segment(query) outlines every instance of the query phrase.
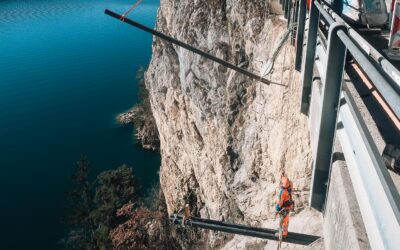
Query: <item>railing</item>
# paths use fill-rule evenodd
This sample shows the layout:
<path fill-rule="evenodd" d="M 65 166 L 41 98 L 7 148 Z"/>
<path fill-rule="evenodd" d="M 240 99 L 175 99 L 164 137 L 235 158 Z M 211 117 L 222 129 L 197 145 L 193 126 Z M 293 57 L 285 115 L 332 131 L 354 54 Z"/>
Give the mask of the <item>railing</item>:
<path fill-rule="evenodd" d="M 313 150 L 313 171 L 311 187 L 310 205 L 316 209 L 323 210 L 327 192 L 332 161 L 332 155 L 335 136 L 339 138 L 354 189 L 369 239 L 371 247 L 375 249 L 397 249 L 400 245 L 400 196 L 358 109 L 347 85 L 343 80 L 346 53 L 350 53 L 359 66 L 366 74 L 396 116 L 400 118 L 400 98 L 399 93 L 400 73 L 355 31 L 327 6 L 314 0 L 308 16 L 308 30 L 305 51 L 303 47 L 306 27 L 306 0 L 300 0 L 298 5 L 296 44 L 296 57 L 295 66 L 297 70 L 301 69 L 302 85 L 301 112 L 305 114 L 309 113 L 314 72 L 316 67 L 322 83 L 321 106 L 317 116 L 316 126 L 312 128 L 316 132 L 315 143 Z M 287 18 L 289 17 L 292 0 L 282 0 L 282 7 Z M 326 37 L 321 37 L 319 27 L 323 25 L 329 29 Z"/>

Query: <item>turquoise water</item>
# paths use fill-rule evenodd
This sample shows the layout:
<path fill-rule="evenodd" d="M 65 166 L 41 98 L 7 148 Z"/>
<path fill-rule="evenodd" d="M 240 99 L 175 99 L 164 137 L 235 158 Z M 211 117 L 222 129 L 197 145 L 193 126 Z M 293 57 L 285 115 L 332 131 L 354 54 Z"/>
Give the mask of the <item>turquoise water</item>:
<path fill-rule="evenodd" d="M 64 228 L 60 222 L 65 213 L 65 194 L 70 183 L 69 176 L 81 154 L 88 155 L 94 175 L 104 170 L 114 168 L 124 163 L 132 165 L 144 189 L 156 180 L 160 161 L 158 154 L 141 150 L 134 142 L 131 128 L 117 126 L 114 121 L 115 115 L 131 107 L 137 100 L 137 83 L 135 79 L 136 70 L 141 66 L 148 66 L 151 54 L 152 37 L 103 14 L 105 7 L 121 12 L 128 9 L 135 1 L 113 0 L 29 0 L 0 0 L 0 219 L 2 227 L 0 249 L 59 249 L 57 243 L 63 234 Z M 154 26 L 159 0 L 146 0 L 129 16 L 149 26 Z"/>

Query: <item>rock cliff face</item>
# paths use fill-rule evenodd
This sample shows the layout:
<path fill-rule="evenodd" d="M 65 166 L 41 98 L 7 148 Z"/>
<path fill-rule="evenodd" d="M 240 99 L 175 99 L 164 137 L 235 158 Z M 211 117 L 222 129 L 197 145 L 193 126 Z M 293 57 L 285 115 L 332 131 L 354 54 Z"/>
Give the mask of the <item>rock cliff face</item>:
<path fill-rule="evenodd" d="M 146 85 L 150 92 L 151 105 L 160 136 L 162 163 L 160 174 L 161 185 L 164 192 L 169 214 L 179 209 L 188 201 L 199 216 L 215 219 L 260 226 L 269 224 L 274 215 L 274 204 L 281 171 L 285 171 L 294 183 L 297 212 L 306 207 L 311 173 L 311 161 L 310 142 L 306 118 L 299 113 L 300 93 L 299 73 L 294 70 L 294 48 L 287 43 L 278 57 L 273 72 L 266 78 L 288 86 L 267 85 L 251 79 L 183 49 L 155 38 L 153 45 L 153 55 L 146 77 Z M 258 73 L 271 55 L 286 29 L 286 23 L 275 16 L 269 15 L 267 1 L 249 0 L 196 0 L 192 1 L 162 0 L 158 15 L 157 29 L 221 58 Z M 209 232 L 206 236 L 209 246 L 225 246 L 227 239 L 218 234 Z M 308 218 L 316 215 L 309 211 L 302 212 L 311 214 Z M 304 230 L 298 225 L 299 230 Z"/>

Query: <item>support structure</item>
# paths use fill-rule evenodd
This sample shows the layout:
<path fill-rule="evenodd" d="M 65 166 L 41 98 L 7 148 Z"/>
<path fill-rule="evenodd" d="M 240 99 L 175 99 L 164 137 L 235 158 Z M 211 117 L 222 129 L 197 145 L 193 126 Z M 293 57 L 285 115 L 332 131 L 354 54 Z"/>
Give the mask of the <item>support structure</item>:
<path fill-rule="evenodd" d="M 326 75 L 324 79 L 322 95 L 322 105 L 317 137 L 316 156 L 313 163 L 313 171 L 311 187 L 310 205 L 315 208 L 321 211 L 324 205 L 328 182 L 332 156 L 332 151 L 336 128 L 337 117 L 339 106 L 339 102 L 342 85 L 344 66 L 346 51 L 346 47 L 337 35 L 337 30 L 346 30 L 345 26 L 336 23 L 330 26 L 329 35 L 330 39 L 329 39 L 327 59 L 326 70 Z"/>
<path fill-rule="evenodd" d="M 310 199 L 310 205 L 315 208 L 324 211 L 325 201 L 328 187 L 330 193 L 336 191 L 329 186 L 332 163 L 332 150 L 335 137 L 337 135 L 346 160 L 346 164 L 368 238 L 369 243 L 372 249 L 397 249 L 400 243 L 400 195 L 365 123 L 363 117 L 346 85 L 342 85 L 346 51 L 350 52 L 354 61 L 381 95 L 387 107 L 395 116 L 400 117 L 400 92 L 398 86 L 399 72 L 354 30 L 324 4 L 313 0 L 311 7 L 307 45 L 307 49 L 302 67 L 302 104 L 301 111 L 305 114 L 309 114 L 309 107 L 313 73 L 317 71 L 322 83 L 322 92 L 313 93 L 313 107 L 310 111 L 313 157 L 313 172 Z M 319 17 L 324 20 L 325 27 L 329 27 L 329 35 L 318 36 Z M 298 24 L 303 22 L 299 14 Z M 325 47 L 326 40 L 328 44 L 327 51 Z"/>
<path fill-rule="evenodd" d="M 310 102 L 311 86 L 313 79 L 313 73 L 315 56 L 315 52 L 317 37 L 319 21 L 319 17 L 320 15 L 318 10 L 314 4 L 312 5 L 310 13 L 307 40 L 306 52 L 304 61 L 303 66 L 301 71 L 302 75 L 301 77 L 302 83 L 301 106 L 300 111 L 304 114 L 308 114 L 309 106 Z"/>
<path fill-rule="evenodd" d="M 296 46 L 296 51 L 295 68 L 297 71 L 301 71 L 301 66 L 303 49 L 305 24 L 306 16 L 306 1 L 308 0 L 300 0 L 298 10 L 299 8 L 298 15 L 297 24 L 296 43 L 295 48 Z"/>
<path fill-rule="evenodd" d="M 213 230 L 223 232 L 236 234 L 264 239 L 273 240 L 277 242 L 278 238 L 275 234 L 276 230 L 246 226 L 208 219 L 205 219 L 196 217 L 192 217 L 190 220 L 186 220 L 184 224 L 186 226 L 196 227 L 199 228 Z M 309 245 L 321 238 L 318 236 L 308 235 L 299 233 L 289 232 L 288 236 L 282 240 L 284 242 L 302 245 Z M 170 221 L 181 226 L 184 216 L 178 215 L 174 215 L 170 217 Z"/>
<path fill-rule="evenodd" d="M 283 86 L 287 86 L 279 83 L 273 82 L 245 69 L 244 69 L 226 61 L 216 57 L 208 53 L 198 49 L 188 44 L 166 35 L 158 31 L 127 18 L 110 10 L 106 9 L 104 14 L 106 14 L 128 24 L 140 29 L 144 31 L 152 34 L 166 41 L 186 49 L 194 53 L 204 57 L 222 65 L 233 70 L 249 77 L 252 79 L 259 81 L 265 84 L 273 84 Z"/>

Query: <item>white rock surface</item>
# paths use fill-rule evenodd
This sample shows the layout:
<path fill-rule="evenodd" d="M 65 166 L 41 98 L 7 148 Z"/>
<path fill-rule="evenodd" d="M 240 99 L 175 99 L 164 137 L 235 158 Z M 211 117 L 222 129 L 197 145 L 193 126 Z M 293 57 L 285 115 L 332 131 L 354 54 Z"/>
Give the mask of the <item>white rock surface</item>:
<path fill-rule="evenodd" d="M 298 212 L 306 207 L 311 173 L 311 160 L 310 143 L 306 117 L 299 113 L 300 95 L 299 73 L 294 70 L 294 48 L 287 43 L 277 59 L 273 73 L 267 78 L 288 86 L 266 85 L 235 72 L 181 48 L 173 46 L 159 39 L 155 39 L 153 45 L 153 55 L 146 77 L 146 85 L 150 92 L 152 108 L 160 136 L 162 161 L 160 176 L 161 185 L 165 195 L 169 213 L 179 210 L 188 198 L 202 217 L 258 226 L 272 226 L 269 222 L 274 216 L 274 206 L 280 172 L 284 170 L 293 181 L 296 190 L 295 197 Z M 192 1 L 162 0 L 158 16 L 157 29 L 219 57 L 258 73 L 269 58 L 286 29 L 286 23 L 276 17 L 268 16 L 267 1 L 249 0 L 196 0 Z M 206 238 L 210 247 L 237 246 L 241 249 L 265 247 L 261 241 L 253 239 L 244 240 L 238 236 L 231 241 L 222 234 L 209 232 Z M 316 212 L 304 211 L 292 220 L 290 230 L 304 232 L 309 227 L 305 221 L 312 220 L 316 229 L 321 226 L 321 219 Z M 313 229 L 314 233 L 323 230 Z"/>

